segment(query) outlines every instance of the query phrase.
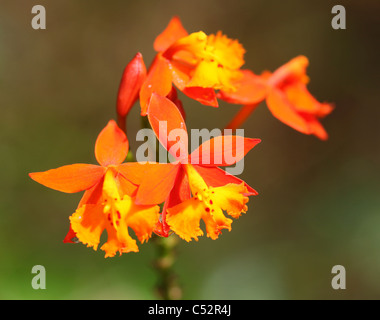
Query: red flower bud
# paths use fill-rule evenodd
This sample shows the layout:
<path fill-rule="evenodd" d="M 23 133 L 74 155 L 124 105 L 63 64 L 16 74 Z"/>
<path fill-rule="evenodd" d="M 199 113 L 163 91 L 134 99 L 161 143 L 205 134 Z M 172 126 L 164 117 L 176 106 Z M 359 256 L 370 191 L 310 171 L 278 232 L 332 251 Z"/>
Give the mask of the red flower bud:
<path fill-rule="evenodd" d="M 141 53 L 137 53 L 133 59 L 129 62 L 124 71 L 121 81 L 118 93 L 117 104 L 117 112 L 120 117 L 125 117 L 128 113 L 131 108 L 138 98 L 140 88 L 146 77 L 146 67 L 144 63 L 143 58 Z"/>

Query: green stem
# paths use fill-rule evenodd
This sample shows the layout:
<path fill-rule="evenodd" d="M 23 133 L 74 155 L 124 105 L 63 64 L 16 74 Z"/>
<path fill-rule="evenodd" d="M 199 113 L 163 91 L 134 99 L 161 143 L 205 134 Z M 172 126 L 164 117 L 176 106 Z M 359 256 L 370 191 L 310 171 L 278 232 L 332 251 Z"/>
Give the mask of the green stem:
<path fill-rule="evenodd" d="M 157 255 L 154 261 L 154 266 L 159 277 L 159 281 L 156 288 L 156 291 L 159 297 L 160 298 L 166 300 L 177 300 L 181 299 L 182 295 L 182 291 L 178 283 L 178 278 L 174 272 L 173 268 L 176 258 L 176 248 L 178 241 L 178 236 L 172 235 L 166 238 L 164 237 L 154 236 L 153 239 L 156 249 Z"/>

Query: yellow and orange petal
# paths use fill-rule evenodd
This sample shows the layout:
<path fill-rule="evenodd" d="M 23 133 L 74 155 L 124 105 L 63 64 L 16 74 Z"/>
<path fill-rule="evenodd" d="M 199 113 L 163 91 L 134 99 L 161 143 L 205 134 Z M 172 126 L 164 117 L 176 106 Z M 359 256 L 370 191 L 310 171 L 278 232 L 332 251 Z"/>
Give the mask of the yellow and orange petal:
<path fill-rule="evenodd" d="M 192 165 L 186 165 L 185 167 L 193 197 L 167 210 L 167 222 L 173 231 L 186 241 L 190 241 L 193 239 L 198 240 L 198 236 L 204 235 L 200 227 L 201 218 L 205 223 L 207 236 L 216 240 L 223 229 L 231 230 L 232 220 L 224 216 L 223 211 L 226 211 L 232 218 L 237 218 L 248 209 L 246 205 L 248 201 L 248 190 L 244 183 L 239 185 L 235 184 L 229 184 L 216 188 L 208 187 L 202 178 Z"/>
<path fill-rule="evenodd" d="M 100 248 L 106 252 L 106 257 L 114 257 L 116 253 L 137 252 L 138 248 L 136 240 L 131 237 L 129 233 L 129 227 L 133 230 L 140 242 L 148 241 L 159 219 L 159 209 L 158 205 L 143 206 L 135 204 L 135 199 L 123 193 L 120 181 L 116 176 L 117 172 L 111 168 L 105 174 L 103 186 L 102 196 L 97 204 L 85 204 L 78 208 L 74 214 L 70 217 L 71 227 L 79 241 L 97 250 L 100 240 L 100 236 L 106 229 L 108 237 L 106 243 Z"/>
<path fill-rule="evenodd" d="M 101 248 L 105 253 L 105 258 L 114 257 L 118 252 L 121 256 L 122 253 L 139 252 L 139 248 L 138 248 L 136 240 L 131 237 L 128 232 L 128 228 L 122 227 L 118 229 L 125 232 L 118 231 L 112 226 L 107 227 L 107 242 L 103 244 Z"/>
<path fill-rule="evenodd" d="M 178 205 L 168 209 L 166 219 L 171 229 L 182 238 L 187 241 L 191 241 L 193 239 L 198 240 L 198 236 L 202 236 L 203 232 L 200 227 L 201 218 L 205 223 L 207 236 L 214 240 L 218 238 L 223 229 L 231 230 L 232 219 L 226 218 L 222 211 L 226 211 L 232 218 L 238 218 L 241 213 L 245 213 L 247 209 L 246 203 L 248 202 L 248 197 L 244 195 L 247 191 L 246 187 L 243 185 L 230 184 L 225 186 L 216 188 L 208 188 L 199 192 L 192 198 L 183 202 Z"/>
<path fill-rule="evenodd" d="M 104 212 L 109 222 L 107 229 L 108 239 L 101 249 L 106 252 L 106 257 L 111 257 L 118 253 L 137 252 L 139 251 L 135 240 L 129 235 L 129 228 L 131 228 L 141 243 L 145 242 L 150 238 L 159 218 L 159 207 L 155 205 L 153 206 L 140 206 L 135 204 L 134 199 L 126 195 L 119 201 L 115 201 L 112 207 L 109 208 L 105 207 Z"/>
<path fill-rule="evenodd" d="M 225 67 L 231 69 L 239 69 L 244 63 L 244 55 L 246 51 L 242 45 L 236 40 L 230 39 L 225 34 L 224 36 L 220 30 L 216 35 L 212 34 L 208 36 L 206 49 L 209 56 L 207 57 L 211 60 L 214 60 Z"/>
<path fill-rule="evenodd" d="M 217 207 L 214 208 L 216 209 L 210 209 L 211 212 L 208 211 L 210 207 L 206 207 L 204 208 L 205 212 L 202 216 L 202 220 L 204 221 L 206 229 L 207 236 L 211 238 L 212 240 L 216 240 L 222 232 L 223 229 L 228 229 L 226 230 L 231 231 L 231 225 L 233 221 L 230 219 L 225 217 L 221 208 Z"/>
<path fill-rule="evenodd" d="M 103 190 L 104 196 L 104 213 L 111 215 L 113 225 L 117 230 L 120 224 L 121 232 L 126 232 L 127 230 L 126 226 L 131 227 L 140 241 L 141 242 L 148 240 L 158 220 L 159 214 L 159 208 L 156 204 L 150 205 L 138 205 L 135 203 L 135 199 L 123 193 L 120 187 L 120 180 L 115 178 L 115 173 L 110 170 L 105 175 Z"/>
<path fill-rule="evenodd" d="M 228 92 L 236 90 L 233 83 L 239 80 L 243 75 L 239 69 L 245 63 L 243 58 L 245 51 L 241 44 L 236 40 L 231 39 L 219 32 L 215 35 L 212 34 L 208 36 L 203 32 L 199 31 L 191 34 L 178 40 L 163 53 L 163 56 L 172 62 L 173 79 L 177 86 L 182 90 L 193 87 L 219 89 L 224 90 Z"/>
<path fill-rule="evenodd" d="M 223 90 L 227 92 L 232 92 L 236 90 L 234 83 L 242 77 L 242 73 L 238 70 L 230 69 L 225 67 L 221 65 L 216 61 L 206 61 L 204 60 L 199 63 L 191 75 L 191 80 L 187 83 L 186 87 L 193 87 L 212 88 L 216 90 Z"/>
<path fill-rule="evenodd" d="M 243 183 L 239 185 L 233 184 L 228 184 L 224 186 L 211 189 L 212 199 L 215 206 L 220 208 L 227 212 L 227 214 L 231 216 L 236 219 L 243 213 L 247 212 L 248 208 L 246 204 L 248 201 L 248 197 L 244 194 L 248 194 L 248 189 Z"/>
<path fill-rule="evenodd" d="M 80 208 L 70 217 L 71 227 L 79 241 L 97 250 L 100 241 L 100 237 L 105 229 L 108 235 L 106 243 L 100 248 L 106 252 L 106 257 L 114 257 L 116 253 L 139 252 L 138 247 L 135 239 L 132 238 L 129 233 L 129 227 L 133 230 L 140 242 L 145 242 L 150 238 L 159 218 L 159 206 L 138 206 L 134 204 L 134 200 L 128 196 L 124 196 L 122 200 L 114 202 L 112 207 L 101 205 L 84 205 Z"/>
<path fill-rule="evenodd" d="M 228 184 L 235 184 L 239 185 L 243 183 L 245 187 L 246 187 L 248 191 L 246 195 L 250 196 L 254 196 L 258 195 L 258 192 L 242 180 L 233 175 L 229 174 L 221 168 L 217 167 L 209 167 L 198 165 L 193 166 L 196 170 L 202 177 L 202 178 L 206 183 L 209 187 L 215 187 L 213 188 L 224 186 Z"/>
<path fill-rule="evenodd" d="M 202 31 L 192 33 L 185 37 L 180 38 L 173 44 L 163 53 L 163 57 L 164 57 L 170 60 L 186 60 L 184 61 L 190 64 L 194 64 L 205 57 L 208 36 Z M 185 52 L 185 55 L 188 59 L 183 58 L 182 52 Z"/>
<path fill-rule="evenodd" d="M 237 91 L 231 92 L 220 91 L 218 94 L 218 97 L 227 102 L 236 104 L 249 105 L 257 104 L 266 99 L 267 91 L 267 80 L 261 75 L 255 75 L 252 71 L 248 70 L 241 70 L 244 76 L 233 83 Z"/>
<path fill-rule="evenodd" d="M 96 251 L 100 241 L 100 237 L 106 227 L 106 222 L 102 206 L 94 204 L 87 204 L 77 209 L 73 215 L 70 218 L 71 229 L 74 231 L 78 240 L 89 247 L 93 247 Z"/>
<path fill-rule="evenodd" d="M 194 198 L 192 198 L 181 203 L 167 210 L 167 214 L 166 216 L 167 222 L 171 229 L 184 240 L 189 242 L 193 239 L 198 240 L 198 236 L 202 236 L 203 232 L 200 227 L 200 221 L 203 214 L 204 208 L 201 202 Z"/>

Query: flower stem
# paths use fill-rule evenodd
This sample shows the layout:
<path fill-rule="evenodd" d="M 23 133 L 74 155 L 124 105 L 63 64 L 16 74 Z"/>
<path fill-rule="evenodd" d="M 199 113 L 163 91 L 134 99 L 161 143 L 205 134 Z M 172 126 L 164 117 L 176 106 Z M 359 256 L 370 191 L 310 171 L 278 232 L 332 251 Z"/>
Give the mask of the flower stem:
<path fill-rule="evenodd" d="M 177 300 L 181 299 L 182 295 L 182 291 L 178 283 L 178 279 L 176 275 L 173 270 L 173 266 L 175 262 L 176 258 L 176 248 L 178 241 L 178 236 L 172 235 L 168 237 L 164 237 L 154 236 L 153 239 L 156 249 L 157 255 L 153 263 L 159 277 L 159 281 L 156 288 L 156 291 L 159 297 L 160 298 L 166 300 Z"/>
<path fill-rule="evenodd" d="M 247 105 L 243 106 L 235 116 L 225 128 L 226 129 L 230 129 L 235 130 L 241 126 L 246 120 L 250 115 L 257 107 L 260 103 L 256 103 L 258 104 Z"/>

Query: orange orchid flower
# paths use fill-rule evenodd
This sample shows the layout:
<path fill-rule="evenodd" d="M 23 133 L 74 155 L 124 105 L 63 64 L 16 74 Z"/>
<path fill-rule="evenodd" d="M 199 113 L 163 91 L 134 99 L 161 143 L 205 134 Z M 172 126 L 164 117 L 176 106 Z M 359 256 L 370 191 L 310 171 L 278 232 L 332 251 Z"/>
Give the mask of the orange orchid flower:
<path fill-rule="evenodd" d="M 140 182 L 139 188 L 136 197 L 136 203 L 143 204 L 160 203 L 165 202 L 162 214 L 162 220 L 158 225 L 156 232 L 164 236 L 168 236 L 168 230 L 172 230 L 188 242 L 193 238 L 197 240 L 203 233 L 199 226 L 201 218 L 205 223 L 207 235 L 215 240 L 223 229 L 231 230 L 232 220 L 224 216 L 223 210 L 235 219 L 247 211 L 248 196 L 258 193 L 243 181 L 236 177 L 227 173 L 218 167 L 233 165 L 234 163 L 228 162 L 223 155 L 227 154 L 226 149 L 237 155 L 235 162 L 241 160 L 249 150 L 259 143 L 260 139 L 251 139 L 235 136 L 220 136 L 207 141 L 189 155 L 187 151 L 188 138 L 184 119 L 174 103 L 166 98 L 154 93 L 151 99 L 148 111 L 148 118 L 152 128 L 163 146 L 176 158 L 176 162 L 165 164 L 159 163 L 149 166 L 145 176 Z M 159 132 L 161 121 L 168 121 L 168 133 L 175 129 L 182 129 L 186 135 L 185 140 L 169 140 L 168 136 L 162 137 Z M 204 163 L 204 155 L 209 155 L 208 162 Z M 173 148 L 177 143 L 181 145 L 177 148 Z M 178 155 L 178 150 L 184 151 Z M 155 177 L 154 182 L 150 177 Z"/>
<path fill-rule="evenodd" d="M 188 96 L 206 105 L 218 107 L 215 90 L 222 89 L 227 92 L 235 91 L 235 82 L 243 76 L 240 68 L 244 63 L 244 57 L 245 50 L 237 40 L 233 40 L 224 35 L 220 31 L 216 34 L 207 35 L 201 31 L 189 34 L 183 27 L 178 17 L 174 17 L 163 32 L 155 39 L 154 48 L 158 53 L 148 73 L 147 78 L 140 91 L 141 115 L 146 115 L 152 93 L 156 93 L 162 96 L 166 96 L 170 93 L 173 82 L 177 88 Z"/>
<path fill-rule="evenodd" d="M 159 218 L 159 207 L 155 205 L 136 205 L 135 198 L 138 184 L 142 174 L 141 166 L 136 163 L 128 163 L 122 164 L 127 155 L 129 146 L 127 138 L 123 131 L 118 127 L 115 121 L 111 120 L 98 136 L 95 146 L 95 157 L 100 165 L 82 164 L 73 164 L 42 172 L 30 173 L 29 175 L 32 179 L 45 186 L 62 192 L 71 193 L 85 191 L 77 209 L 70 219 L 70 230 L 65 239 L 67 243 L 75 235 L 79 241 L 96 250 L 99 244 L 101 235 L 105 229 L 108 236 L 107 240 L 100 249 L 105 251 L 105 257 L 113 257 L 116 253 L 139 252 L 136 242 L 129 234 L 128 228 L 131 228 L 142 243 L 150 238 L 154 228 Z"/>
<path fill-rule="evenodd" d="M 242 79 L 235 83 L 237 90 L 234 92 L 226 92 L 222 90 L 218 93 L 218 97 L 228 102 L 245 105 L 230 123 L 227 127 L 233 129 L 239 127 L 247 118 L 260 102 L 266 99 L 267 105 L 273 116 L 294 129 L 305 134 L 312 134 L 322 140 L 328 139 L 328 134 L 318 120 L 332 112 L 333 106 L 328 103 L 320 103 L 311 95 L 306 86 L 309 80 L 306 74 L 306 69 L 309 63 L 308 59 L 304 56 L 298 56 L 279 68 L 274 73 L 265 72 L 260 76 L 254 74 L 248 70 L 243 71 L 244 75 Z"/>

